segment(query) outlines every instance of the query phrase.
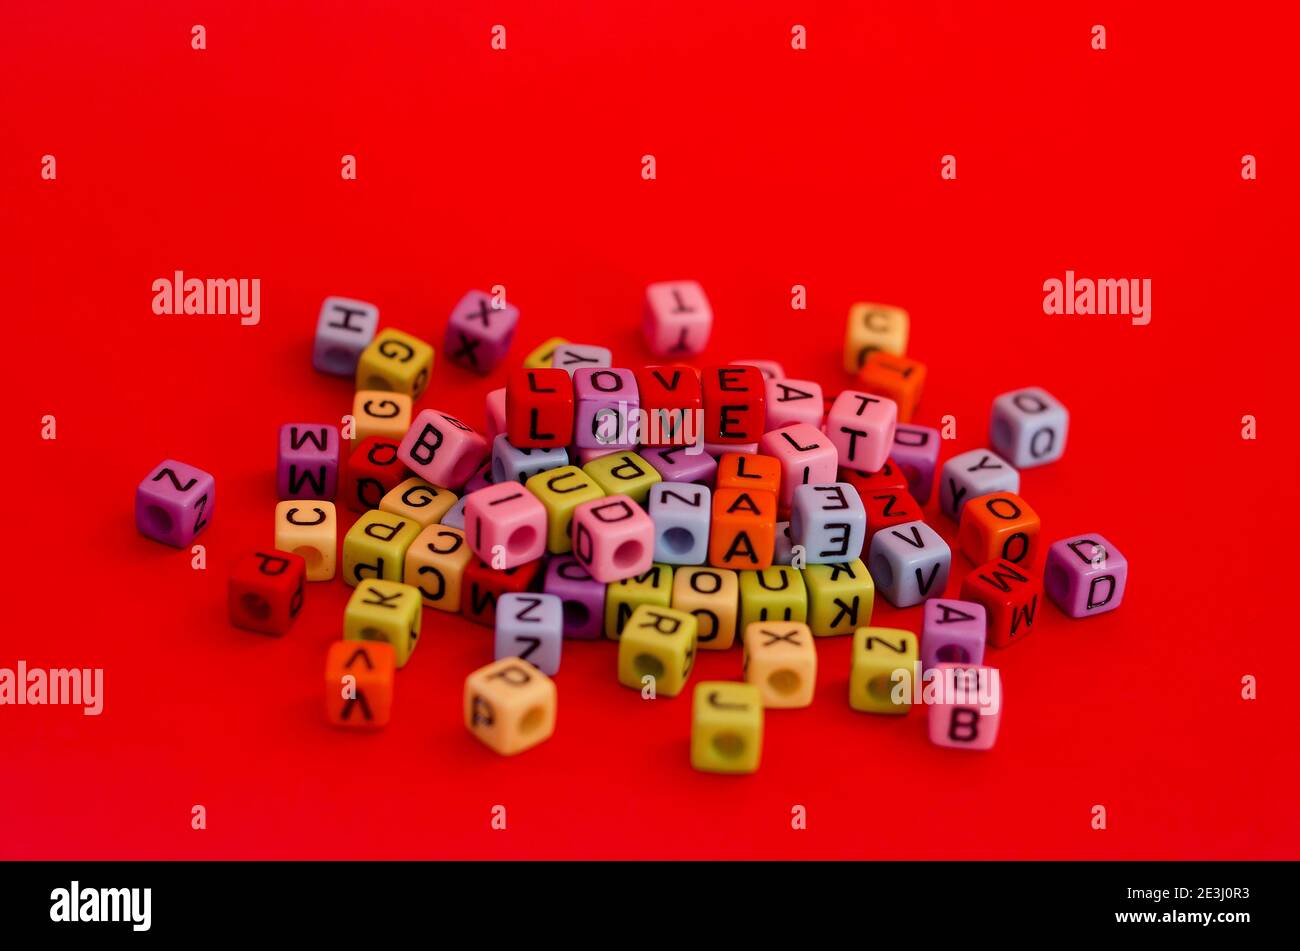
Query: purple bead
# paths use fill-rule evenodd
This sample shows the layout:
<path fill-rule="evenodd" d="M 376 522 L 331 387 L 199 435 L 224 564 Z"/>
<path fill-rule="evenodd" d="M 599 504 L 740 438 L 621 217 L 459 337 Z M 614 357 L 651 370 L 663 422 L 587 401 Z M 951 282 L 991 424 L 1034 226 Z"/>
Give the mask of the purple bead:
<path fill-rule="evenodd" d="M 889 456 L 906 477 L 910 494 L 920 504 L 925 505 L 930 499 L 939 457 L 940 433 L 934 428 L 898 423 L 895 429 L 894 439 Z"/>
<path fill-rule="evenodd" d="M 492 473 L 491 460 L 490 456 L 477 469 L 465 485 L 462 491 L 462 495 L 467 495 L 477 490 L 496 483 Z"/>
<path fill-rule="evenodd" d="M 924 602 L 920 651 L 923 669 L 929 669 L 943 663 L 977 666 L 982 664 L 985 649 L 987 620 L 984 606 L 979 603 L 933 597 Z"/>
<path fill-rule="evenodd" d="M 1117 608 L 1122 601 L 1127 581 L 1127 560 L 1114 545 L 1100 534 L 1073 536 L 1056 542 L 1049 548 L 1044 571 L 1044 588 L 1051 599 L 1068 617 L 1077 618 L 1108 612 Z"/>
<path fill-rule="evenodd" d="M 636 447 L 638 440 L 630 438 L 630 429 L 639 412 L 639 393 L 634 374 L 629 369 L 584 367 L 576 370 L 573 375 L 575 402 L 574 444 L 583 449 L 627 449 Z"/>
<path fill-rule="evenodd" d="M 494 307 L 494 296 L 482 291 L 472 289 L 454 307 L 448 322 L 444 342 L 445 352 L 453 363 L 481 374 L 487 374 L 499 364 L 508 352 L 519 321 L 519 309 L 505 302 L 500 308 Z"/>
<path fill-rule="evenodd" d="M 340 455 L 340 437 L 338 429 L 331 425 L 315 423 L 290 423 L 280 426 L 277 462 L 277 493 L 281 500 L 299 499 L 334 500 L 337 492 Z"/>
<path fill-rule="evenodd" d="M 698 484 L 713 488 L 716 482 L 717 460 L 711 455 L 703 451 L 691 454 L 695 446 L 674 446 L 649 449 L 642 449 L 639 453 L 661 476 L 663 481 Z"/>
<path fill-rule="evenodd" d="M 215 503 L 215 481 L 212 475 L 198 468 L 169 459 L 159 463 L 139 485 L 136 493 L 135 514 L 137 529 L 146 537 L 177 547 L 187 547 L 212 520 Z"/>
<path fill-rule="evenodd" d="M 561 555 L 551 559 L 547 567 L 543 585 L 543 592 L 561 597 L 563 604 L 563 632 L 566 637 L 585 639 L 597 639 L 603 636 L 606 585 L 595 581 L 574 555 Z"/>

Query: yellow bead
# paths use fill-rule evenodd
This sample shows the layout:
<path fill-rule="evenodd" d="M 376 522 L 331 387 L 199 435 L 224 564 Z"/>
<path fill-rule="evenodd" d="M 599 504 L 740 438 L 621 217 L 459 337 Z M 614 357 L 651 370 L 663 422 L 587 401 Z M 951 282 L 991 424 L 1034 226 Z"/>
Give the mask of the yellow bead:
<path fill-rule="evenodd" d="M 761 570 L 744 570 L 739 573 L 740 607 L 738 630 L 743 632 L 755 621 L 777 620 L 805 622 L 807 617 L 808 598 L 803 579 L 799 571 L 789 566 L 774 566 Z"/>
<path fill-rule="evenodd" d="M 354 395 L 352 415 L 354 420 L 353 431 L 353 447 L 370 436 L 378 436 L 400 442 L 410 428 L 412 413 L 412 398 L 405 393 L 375 390 L 359 390 Z"/>
<path fill-rule="evenodd" d="M 344 620 L 344 640 L 385 641 L 393 647 L 396 663 L 399 668 L 406 664 L 418 641 L 421 622 L 421 598 L 418 590 L 411 586 L 397 582 L 372 579 L 365 579 L 358 584 L 345 609 Z"/>
<path fill-rule="evenodd" d="M 456 613 L 460 612 L 463 577 L 473 555 L 462 530 L 449 526 L 434 524 L 424 528 L 412 542 L 406 553 L 404 564 L 404 582 L 419 589 L 425 606 L 447 612 Z"/>
<path fill-rule="evenodd" d="M 276 549 L 301 555 L 306 560 L 306 577 L 308 581 L 327 581 L 333 579 L 336 573 L 337 533 L 336 509 L 333 502 L 321 500 L 290 500 L 277 503 L 275 511 L 274 545 Z"/>
<path fill-rule="evenodd" d="M 849 689 L 849 702 L 853 709 L 865 712 L 904 714 L 910 709 L 915 671 L 919 655 L 917 638 L 914 633 L 901 629 L 877 627 L 861 627 L 854 632 Z"/>
<path fill-rule="evenodd" d="M 808 706 L 812 703 L 816 686 L 817 656 L 812 632 L 805 623 L 777 621 L 770 622 L 759 621 L 748 625 L 745 630 L 743 668 L 746 681 L 758 689 L 764 706 L 774 708 L 795 708 Z"/>
<path fill-rule="evenodd" d="M 596 459 L 586 464 L 583 469 L 607 495 L 625 494 L 641 505 L 645 505 L 648 498 L 650 487 L 662 480 L 658 472 L 644 459 L 635 452 L 621 451 Z"/>
<path fill-rule="evenodd" d="M 436 486 L 421 479 L 413 477 L 399 484 L 381 499 L 378 509 L 413 520 L 422 528 L 438 523 L 445 514 L 458 500 L 458 496 L 450 490 Z"/>
<path fill-rule="evenodd" d="M 566 338 L 558 337 L 552 337 L 541 344 L 526 356 L 522 365 L 526 368 L 551 368 L 555 349 L 560 346 L 569 342 Z"/>
<path fill-rule="evenodd" d="M 434 362 L 434 348 L 427 343 L 411 335 L 395 329 L 383 329 L 361 354 L 356 371 L 356 389 L 397 392 L 418 400 L 427 386 Z"/>
<path fill-rule="evenodd" d="M 659 608 L 670 608 L 673 583 L 673 569 L 670 565 L 655 563 L 648 571 L 640 575 L 609 584 L 606 589 L 604 630 L 607 638 L 617 640 L 636 607 L 644 605 Z"/>
<path fill-rule="evenodd" d="M 697 770 L 721 773 L 751 773 L 757 770 L 760 762 L 763 732 L 763 708 L 758 689 L 751 684 L 721 681 L 705 681 L 696 686 L 693 700 L 691 746 L 691 764 Z"/>
<path fill-rule="evenodd" d="M 605 497 L 604 491 L 580 467 L 569 465 L 538 473 L 525 481 L 525 487 L 541 501 L 547 512 L 547 550 L 552 554 L 563 554 L 572 551 L 571 533 L 573 511 L 582 503 Z"/>
<path fill-rule="evenodd" d="M 860 558 L 848 563 L 828 565 L 810 565 L 803 571 L 809 606 L 807 621 L 815 636 L 825 636 L 850 634 L 858 627 L 870 623 L 874 599 L 874 581 Z"/>
<path fill-rule="evenodd" d="M 403 580 L 405 556 L 411 544 L 421 531 L 420 525 L 413 520 L 376 509 L 363 513 L 346 533 L 342 548 L 342 570 L 344 583 L 355 586 L 366 577 L 379 578 L 399 582 Z"/>
<path fill-rule="evenodd" d="M 739 598 L 739 585 L 736 571 L 704 566 L 678 566 L 674 573 L 671 602 L 672 608 L 694 614 L 697 621 L 697 644 L 700 649 L 723 650 L 731 647 L 736 636 Z"/>
<path fill-rule="evenodd" d="M 665 607 L 654 607 L 642 604 L 633 611 L 619 640 L 618 661 L 618 680 L 624 685 L 637 690 L 653 689 L 654 695 L 675 696 L 684 688 L 693 667 L 696 650 L 696 622 L 693 615 Z"/>
<path fill-rule="evenodd" d="M 861 370 L 869 353 L 877 349 L 896 356 L 906 356 L 909 328 L 909 316 L 907 311 L 897 307 L 875 303 L 858 303 L 851 306 L 847 324 L 844 354 L 844 370 L 855 375 Z"/>
<path fill-rule="evenodd" d="M 478 669 L 466 678 L 464 694 L 464 721 L 467 729 L 488 747 L 503 755 L 513 755 L 541 743 L 553 734 L 556 722 L 557 690 L 554 682 L 534 666 L 516 657 L 507 657 Z"/>

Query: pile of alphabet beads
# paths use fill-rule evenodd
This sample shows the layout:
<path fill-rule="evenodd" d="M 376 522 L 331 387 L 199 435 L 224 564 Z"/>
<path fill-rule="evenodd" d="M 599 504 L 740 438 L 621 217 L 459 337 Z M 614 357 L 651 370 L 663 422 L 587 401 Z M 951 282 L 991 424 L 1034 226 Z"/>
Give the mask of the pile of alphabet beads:
<path fill-rule="evenodd" d="M 1060 460 L 1066 448 L 1070 414 L 1049 392 L 1033 386 L 1002 393 L 992 401 L 988 445 L 940 459 L 941 432 L 920 422 L 926 366 L 908 355 L 909 314 L 896 307 L 861 302 L 849 311 L 843 357 L 852 385 L 829 395 L 817 381 L 789 377 L 777 361 L 745 359 L 695 368 L 685 361 L 707 345 L 714 314 L 699 283 L 673 280 L 648 286 L 641 316 L 646 343 L 663 364 L 618 368 L 608 348 L 553 337 L 532 351 L 487 397 L 482 427 L 439 409 L 430 392 L 435 348 L 414 334 L 381 326 L 377 306 L 336 296 L 324 300 L 311 361 L 318 371 L 355 380 L 342 424 L 289 421 L 279 426 L 271 547 L 245 554 L 229 577 L 229 618 L 238 627 L 281 636 L 291 627 L 310 584 L 340 579 L 354 589 L 326 660 L 325 703 L 328 722 L 351 728 L 381 728 L 390 718 L 397 672 L 415 656 L 424 610 L 458 613 L 495 631 L 491 661 L 465 678 L 464 725 L 485 744 L 506 756 L 539 744 L 555 731 L 559 673 L 565 639 L 612 640 L 611 676 L 643 697 L 674 697 L 688 689 L 697 652 L 741 649 L 734 680 L 695 684 L 690 762 L 711 772 L 753 772 L 760 763 L 764 712 L 811 706 L 818 675 L 817 638 L 852 636 L 848 705 L 867 714 L 906 715 L 915 703 L 928 707 L 929 737 L 942 748 L 990 749 L 1001 717 L 1001 680 L 985 653 L 1025 639 L 1039 617 L 1042 592 L 1070 619 L 1112 611 L 1123 601 L 1128 563 L 1101 533 L 1044 540 L 1041 516 L 1021 494 L 1021 470 Z M 188 547 L 214 517 L 214 478 L 191 465 L 164 459 L 136 490 L 136 521 L 141 534 L 173 546 Z M 504 366 L 520 316 L 501 294 L 470 291 L 448 318 L 442 345 L 452 363 L 486 375 Z M 899 609 L 919 609 L 913 630 L 871 625 L 877 595 Z M 935 526 L 955 522 L 957 558 Z M 954 574 L 962 574 L 959 600 L 942 596 Z M 341 513 L 351 520 L 338 547 Z"/>

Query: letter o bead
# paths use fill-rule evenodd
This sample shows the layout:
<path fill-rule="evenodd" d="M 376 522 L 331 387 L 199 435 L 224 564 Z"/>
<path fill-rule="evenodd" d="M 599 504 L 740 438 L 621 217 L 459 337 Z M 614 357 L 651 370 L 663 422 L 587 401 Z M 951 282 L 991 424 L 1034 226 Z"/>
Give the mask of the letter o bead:
<path fill-rule="evenodd" d="M 999 395 L 993 402 L 990 423 L 990 445 L 1019 470 L 1054 462 L 1064 455 L 1068 433 L 1069 414 L 1064 405 L 1042 388 L 1031 387 Z"/>

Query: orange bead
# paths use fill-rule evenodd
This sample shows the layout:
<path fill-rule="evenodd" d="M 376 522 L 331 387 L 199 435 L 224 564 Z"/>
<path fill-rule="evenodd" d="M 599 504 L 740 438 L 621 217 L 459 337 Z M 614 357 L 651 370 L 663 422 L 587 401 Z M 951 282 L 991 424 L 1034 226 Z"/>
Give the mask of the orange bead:
<path fill-rule="evenodd" d="M 779 460 L 772 456 L 743 453 L 725 453 L 718 460 L 715 489 L 733 488 L 743 490 L 755 490 L 778 494 L 781 478 L 781 465 Z"/>
<path fill-rule="evenodd" d="M 771 567 L 774 555 L 777 508 L 776 494 L 769 492 L 724 488 L 714 493 L 709 548 L 709 563 L 715 567 L 738 569 L 754 569 Z"/>
<path fill-rule="evenodd" d="M 910 423 L 921 396 L 926 374 L 926 366 L 916 360 L 879 351 L 868 354 L 859 377 L 865 390 L 873 394 L 892 399 L 898 406 L 898 422 Z"/>
<path fill-rule="evenodd" d="M 1008 492 L 998 492 L 973 499 L 962 508 L 958 536 L 958 547 L 973 564 L 980 565 L 999 559 L 1015 564 L 1032 565 L 1037 550 L 1041 524 L 1039 517 L 1019 495 Z"/>
<path fill-rule="evenodd" d="M 327 655 L 325 669 L 325 702 L 327 719 L 331 724 L 353 728 L 378 728 L 388 724 L 391 712 L 396 664 L 396 656 L 392 645 L 382 641 L 343 640 L 332 644 Z"/>

